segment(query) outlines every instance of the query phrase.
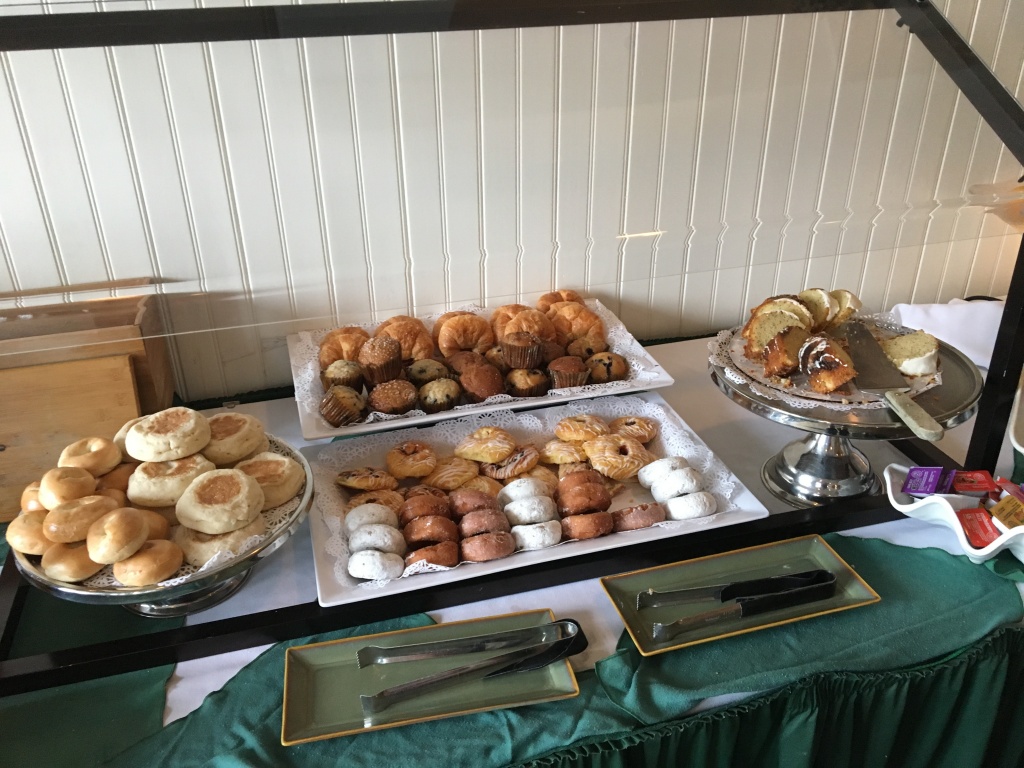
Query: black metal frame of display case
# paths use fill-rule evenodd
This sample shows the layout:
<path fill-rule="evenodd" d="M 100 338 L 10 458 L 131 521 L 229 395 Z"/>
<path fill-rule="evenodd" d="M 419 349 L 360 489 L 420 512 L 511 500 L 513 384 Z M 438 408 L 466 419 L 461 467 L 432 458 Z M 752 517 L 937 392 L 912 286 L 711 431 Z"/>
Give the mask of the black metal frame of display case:
<path fill-rule="evenodd" d="M 846 0 L 838 2 L 799 0 L 607 0 L 525 0 L 511 4 L 488 0 L 403 0 L 346 4 L 84 13 L 0 17 L 0 51 L 439 31 L 581 24 L 892 8 L 929 51 L 1017 159 L 1024 165 L 1024 111 L 930 2 L 913 0 Z M 352 626 L 744 547 L 811 533 L 824 533 L 902 518 L 881 496 L 840 501 L 823 507 L 787 511 L 744 524 L 606 551 L 471 579 L 427 591 L 417 591 L 361 603 L 358 613 L 344 607 L 322 608 L 316 601 L 281 609 L 32 656 L 9 657 L 14 635 L 29 588 L 9 555 L 0 576 L 0 697 L 8 695 L 188 660 Z M 1024 361 L 1024 338 L 1016 333 L 1024 316 L 1024 244 L 1022 240 L 965 464 L 973 468 L 994 468 Z M 916 463 L 959 466 L 933 444 L 901 440 L 899 449 Z"/>

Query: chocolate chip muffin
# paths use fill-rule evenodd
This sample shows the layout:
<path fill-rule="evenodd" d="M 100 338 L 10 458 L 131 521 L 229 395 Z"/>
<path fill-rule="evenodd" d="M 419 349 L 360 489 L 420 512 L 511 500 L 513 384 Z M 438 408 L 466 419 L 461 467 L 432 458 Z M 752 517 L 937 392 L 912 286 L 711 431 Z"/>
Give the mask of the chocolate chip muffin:
<path fill-rule="evenodd" d="M 496 345 L 487 351 L 484 355 L 485 360 L 496 367 L 503 375 L 508 373 L 511 367 L 506 361 L 501 345 Z"/>
<path fill-rule="evenodd" d="M 375 411 L 388 414 L 403 414 L 413 409 L 417 402 L 417 388 L 410 382 L 403 379 L 395 379 L 376 385 L 370 392 L 369 397 L 370 407 Z"/>
<path fill-rule="evenodd" d="M 458 405 L 462 394 L 462 389 L 457 381 L 447 378 L 441 378 L 424 384 L 419 390 L 418 394 L 420 407 L 427 413 L 435 413 L 451 409 Z"/>

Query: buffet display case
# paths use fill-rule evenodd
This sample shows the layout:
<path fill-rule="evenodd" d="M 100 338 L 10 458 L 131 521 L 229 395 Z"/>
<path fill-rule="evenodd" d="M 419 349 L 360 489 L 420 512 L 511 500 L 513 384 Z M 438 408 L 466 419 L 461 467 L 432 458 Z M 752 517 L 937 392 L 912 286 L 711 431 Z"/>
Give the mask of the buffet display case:
<path fill-rule="evenodd" d="M 5 6 L 0 21 L 0 50 L 15 52 L 181 45 L 204 43 L 198 60 L 216 63 L 220 45 L 290 38 L 331 41 L 340 46 L 362 36 L 425 33 L 443 35 L 472 30 L 570 29 L 579 25 L 610 25 L 633 30 L 638 23 L 728 16 L 751 17 L 769 14 L 795 18 L 822 12 L 844 12 L 851 20 L 870 13 L 871 23 L 890 26 L 921 41 L 914 55 L 931 55 L 941 68 L 934 74 L 955 84 L 959 109 L 975 111 L 1009 154 L 998 168 L 1024 162 L 1024 110 L 940 11 L 929 2 L 845 2 L 822 9 L 819 4 L 787 1 L 731 4 L 726 12 L 717 4 L 667 1 L 651 3 L 531 2 L 500 6 L 478 0 L 453 3 L 425 0 L 226 8 L 132 8 L 117 6 L 96 10 L 65 4 L 59 13 L 39 13 L 27 6 Z M 156 335 L 166 342 L 180 396 L 196 408 L 221 408 L 272 397 L 290 397 L 301 391 L 288 352 L 288 339 L 348 323 L 378 323 L 394 315 L 439 313 L 457 306 L 455 284 L 468 263 L 456 253 L 466 238 L 449 229 L 431 233 L 443 241 L 444 258 L 419 272 L 415 263 L 375 262 L 368 246 L 359 273 L 375 291 L 368 301 L 345 292 L 353 267 L 340 247 L 326 265 L 304 257 L 299 241 L 284 252 L 286 268 L 268 262 L 243 272 L 244 293 L 234 281 L 197 269 L 197 276 L 142 285 L 111 282 L 74 285 L 73 275 L 56 275 L 66 301 L 148 296 L 166 327 Z M 725 527 L 691 531 L 684 536 L 639 537 L 623 546 L 591 549 L 571 558 L 535 559 L 511 570 L 481 569 L 480 575 L 439 585 L 427 593 L 397 591 L 362 600 L 356 616 L 342 602 L 327 604 L 313 600 L 270 610 L 243 613 L 169 629 L 150 630 L 120 640 L 58 648 L 49 653 L 24 656 L 12 653 L 30 589 L 10 555 L 0 575 L 0 694 L 10 694 L 192 658 L 559 583 L 644 569 L 687 558 L 763 544 L 798 535 L 826 532 L 900 517 L 881 495 L 864 495 L 809 509 L 794 508 L 769 515 L 748 515 Z M 804 200 L 803 216 L 792 228 L 804 227 L 805 250 L 834 246 L 838 255 L 849 255 L 856 268 L 832 263 L 829 271 L 809 268 L 798 279 L 785 269 L 787 258 L 744 252 L 739 264 L 721 254 L 728 240 L 728 223 L 710 239 L 703 230 L 690 232 L 713 255 L 714 276 L 693 278 L 686 289 L 687 266 L 652 257 L 639 276 L 629 234 L 602 232 L 599 244 L 578 245 L 582 254 L 599 247 L 613 253 L 614 270 L 588 266 L 573 271 L 545 252 L 535 261 L 521 254 L 537 250 L 537 244 L 517 242 L 518 255 L 507 256 L 515 269 L 504 270 L 500 252 L 492 277 L 481 267 L 479 279 L 467 278 L 479 291 L 468 299 L 491 308 L 514 301 L 531 304 L 540 293 L 579 281 L 596 288 L 593 292 L 640 342 L 666 337 L 661 328 L 674 328 L 671 338 L 702 335 L 738 321 L 751 289 L 774 294 L 759 287 L 757 266 L 771 263 L 773 280 L 783 289 L 785 279 L 857 280 L 868 286 L 874 281 L 863 276 L 879 256 L 912 244 L 923 248 L 911 267 L 920 273 L 927 258 L 945 258 L 944 265 L 952 263 L 949 253 L 980 237 L 996 242 L 1003 252 L 1011 242 L 1016 261 L 1002 271 L 1008 276 L 1005 309 L 980 397 L 964 465 L 976 468 L 994 467 L 1024 362 L 1024 339 L 1015 332 L 1024 318 L 1024 262 L 1018 236 L 1004 229 L 963 236 L 955 229 L 938 231 L 911 226 L 910 217 L 894 217 L 900 233 L 894 247 L 853 247 L 836 234 L 847 230 L 841 214 L 828 219 L 818 201 Z M 238 202 L 246 193 L 246 176 L 239 175 L 224 201 L 208 199 L 190 183 L 188 163 L 181 158 L 177 171 L 190 195 L 180 223 L 190 231 L 197 256 L 207 246 L 222 246 L 262 232 L 245 217 Z M 329 175 L 317 176 L 316 196 L 302 202 L 326 212 L 310 220 L 311 228 L 329 233 L 340 227 L 350 237 L 371 240 L 386 229 L 395 244 L 424 237 L 415 200 L 405 200 L 411 224 L 396 236 L 390 226 L 371 225 L 373 194 L 386 194 L 371 186 L 363 209 L 330 218 Z M 706 294 L 704 327 L 659 324 L 658 313 L 674 301 L 700 302 Z M 896 447 L 914 463 L 958 464 L 935 447 L 903 436 Z M 760 200 L 777 180 L 791 183 L 783 168 L 759 166 L 749 200 Z M 224 204 L 228 227 L 214 237 L 205 232 L 197 209 Z M 977 213 L 977 202 L 963 198 L 935 200 L 932 218 L 955 217 L 968 210 Z M 51 302 L 52 297 L 16 288 L 0 297 L 13 310 Z M 855 109 L 856 101 L 845 92 L 832 94 L 828 83 L 817 83 L 813 93 L 798 98 L 834 98 L 833 114 Z M 590 210 L 584 192 L 584 200 L 565 203 L 564 212 L 599 228 L 604 210 Z M 793 220 L 785 210 L 775 218 L 757 222 L 781 242 Z M 275 147 L 285 160 L 292 160 L 268 116 L 262 143 Z M 516 191 L 513 203 L 530 215 L 531 191 L 516 186 L 514 169 L 506 180 Z M 227 134 L 215 122 L 235 118 L 225 106 L 205 128 L 223 139 Z M 734 286 L 729 269 L 742 271 L 746 284 L 738 299 L 726 295 Z M 222 147 L 222 151 L 243 166 L 248 145 Z M 139 207 L 145 208 L 152 176 L 139 175 Z M 175 64 L 174 48 L 156 49 L 161 70 Z M 47 354 L 68 357 L 76 342 L 54 342 Z M 887 277 L 894 282 L 906 276 L 906 265 L 894 258 Z M 183 97 L 169 80 L 162 79 L 169 104 Z M 339 434 L 301 430 L 303 437 L 325 442 Z M 716 103 L 707 100 L 699 106 L 707 120 L 716 120 Z M 416 277 L 395 289 L 396 270 L 407 270 Z M 26 140 L 32 133 L 22 111 L 17 135 Z M 101 220 L 103 189 L 89 190 Z M 643 91 L 643 72 L 634 83 L 639 101 L 654 97 Z M 141 233 L 141 242 L 157 243 L 161 235 L 156 229 Z M 324 269 L 332 280 L 327 301 L 320 292 Z M 476 169 L 482 179 L 491 161 L 508 171 L 494 155 Z M 301 450 L 313 462 L 326 442 Z M 666 385 L 655 356 L 653 386 Z M 640 384 L 616 394 L 650 396 Z M 494 240 L 481 235 L 482 251 L 497 250 Z M 659 230 L 666 251 L 679 244 Z M 662 284 L 675 279 L 675 293 L 660 293 Z M 150 247 L 154 264 L 164 257 L 160 247 Z M 690 225 L 699 202 L 688 198 Z M 452 216 L 471 209 L 450 203 Z M 563 104 L 567 121 L 572 119 L 574 104 Z M 277 201 L 282 222 L 289 201 Z M 278 222 L 278 235 L 285 240 L 288 227 Z M 514 230 L 497 228 L 500 235 L 516 238 Z M 126 120 L 126 132 L 144 129 Z M 553 241 L 559 245 L 557 224 L 552 222 Z M 458 135 L 451 145 L 446 150 L 458 153 Z M 893 164 L 910 173 L 912 168 L 893 159 Z M 765 129 L 765 146 L 776 139 Z M 732 127 L 737 115 L 721 118 Z M 852 170 L 843 182 L 853 188 Z M 254 244 L 241 241 L 240 254 Z M 674 413 L 686 424 L 687 412 Z M 896 210 L 910 197 L 893 203 Z M 718 191 L 730 187 L 724 178 Z M 870 90 L 862 81 L 859 94 Z M 552 153 L 554 163 L 566 160 Z"/>

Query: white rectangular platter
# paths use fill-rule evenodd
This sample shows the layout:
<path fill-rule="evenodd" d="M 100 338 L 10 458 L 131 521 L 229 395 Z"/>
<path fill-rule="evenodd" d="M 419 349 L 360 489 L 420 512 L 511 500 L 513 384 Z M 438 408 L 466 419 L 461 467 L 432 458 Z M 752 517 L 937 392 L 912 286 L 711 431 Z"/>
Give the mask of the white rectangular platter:
<path fill-rule="evenodd" d="M 309 515 L 319 604 L 325 607 L 345 604 L 437 586 L 516 568 L 736 524 L 767 517 L 768 511 L 657 393 L 642 393 L 584 400 L 528 412 L 499 411 L 465 416 L 423 429 L 406 429 L 345 440 L 302 450 L 310 461 L 317 493 L 315 506 Z M 653 527 L 582 541 L 567 541 L 547 549 L 517 552 L 506 558 L 486 563 L 463 563 L 451 569 L 405 576 L 386 582 L 361 582 L 346 573 L 348 551 L 341 521 L 348 494 L 333 481 L 340 470 L 364 466 L 385 467 L 384 456 L 390 448 L 410 438 L 430 444 L 440 456 L 449 456 L 460 439 L 482 426 L 495 425 L 510 431 L 520 443 L 542 444 L 553 437 L 553 428 L 563 417 L 583 413 L 595 414 L 609 421 L 620 416 L 644 416 L 659 421 L 660 433 L 647 447 L 658 456 L 684 456 L 704 477 L 705 488 L 716 497 L 718 513 L 694 520 L 666 522 Z M 652 501 L 651 494 L 634 480 L 613 498 L 612 510 Z"/>
<path fill-rule="evenodd" d="M 420 426 L 468 415 L 504 410 L 519 410 L 605 395 L 644 391 L 672 385 L 673 379 L 630 333 L 616 316 L 596 299 L 588 299 L 585 304 L 602 318 L 610 351 L 622 355 L 630 365 L 630 374 L 626 380 L 551 390 L 542 397 L 512 397 L 508 395 L 498 395 L 478 404 L 465 404 L 448 411 L 430 414 L 418 409 L 403 415 L 389 415 L 373 412 L 366 421 L 333 428 L 320 416 L 318 408 L 324 392 L 319 376 L 318 350 L 320 342 L 330 329 L 302 332 L 288 336 L 288 347 L 302 436 L 308 440 L 375 433 L 407 426 Z M 472 305 L 461 308 L 489 318 L 493 310 Z M 429 330 L 439 315 L 422 318 Z M 371 335 L 379 324 L 362 324 Z"/>

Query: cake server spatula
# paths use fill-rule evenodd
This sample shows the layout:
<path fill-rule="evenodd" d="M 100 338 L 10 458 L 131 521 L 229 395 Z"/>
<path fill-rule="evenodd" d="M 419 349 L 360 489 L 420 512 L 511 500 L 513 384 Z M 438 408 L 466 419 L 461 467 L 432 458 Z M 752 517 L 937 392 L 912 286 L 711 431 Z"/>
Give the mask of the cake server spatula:
<path fill-rule="evenodd" d="M 910 387 L 903 376 L 886 355 L 878 342 L 867 328 L 859 322 L 847 322 L 840 328 L 845 334 L 849 352 L 857 372 L 856 385 L 863 391 L 882 394 L 892 411 L 920 438 L 933 442 L 941 439 L 944 433 L 943 427 L 908 395 Z"/>

